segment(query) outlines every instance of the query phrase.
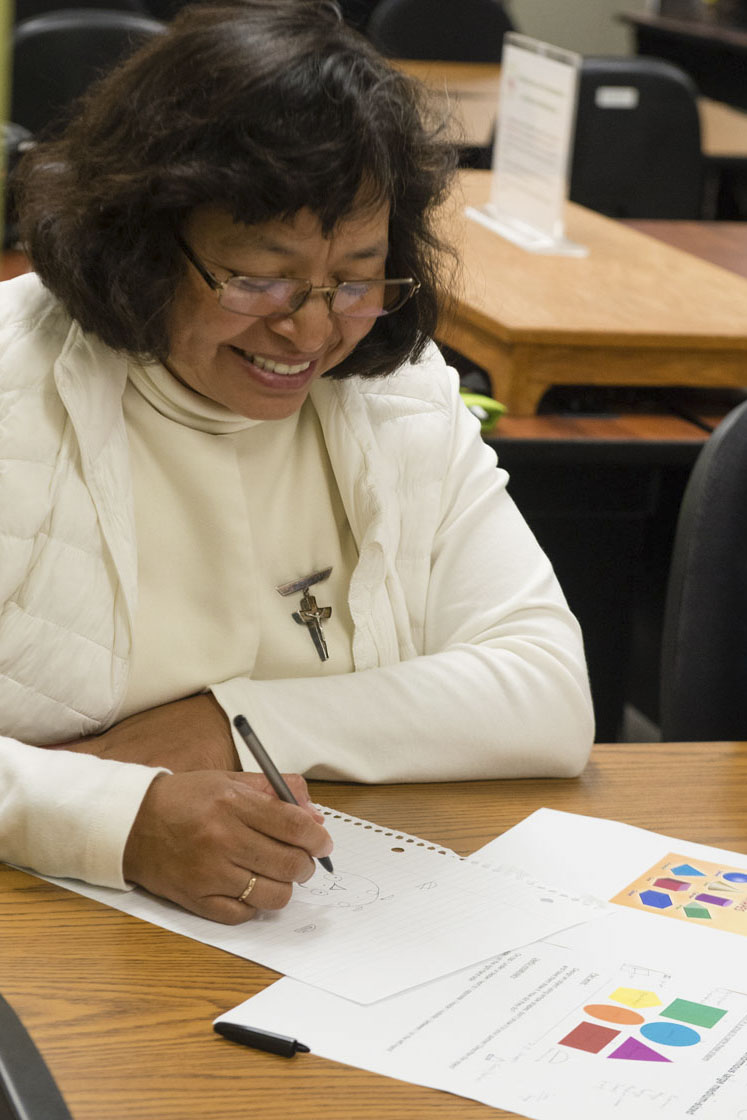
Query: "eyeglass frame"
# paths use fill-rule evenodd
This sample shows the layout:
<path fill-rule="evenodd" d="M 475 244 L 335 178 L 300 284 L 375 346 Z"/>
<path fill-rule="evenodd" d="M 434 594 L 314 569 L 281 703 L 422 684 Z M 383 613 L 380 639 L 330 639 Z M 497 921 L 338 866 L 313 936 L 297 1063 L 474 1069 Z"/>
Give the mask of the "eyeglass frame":
<path fill-rule="evenodd" d="M 288 317 L 299 311 L 313 293 L 323 293 L 330 313 L 340 317 L 352 319 L 383 318 L 404 306 L 417 292 L 421 286 L 421 282 L 413 278 L 385 278 L 381 280 L 361 281 L 343 281 L 331 286 L 315 286 L 308 281 L 292 277 L 253 277 L 239 273 L 233 273 L 225 280 L 221 281 L 208 270 L 181 236 L 177 234 L 176 241 L 181 251 L 206 283 L 216 294 L 220 307 L 222 292 L 233 279 L 268 279 L 289 280 L 308 285 L 306 292 L 297 306 L 291 310 L 283 310 L 263 315 L 257 315 L 228 308 L 223 308 L 231 313 L 246 317 L 268 319 Z M 406 284 L 410 286 L 404 299 L 391 311 L 385 310 L 374 316 L 352 316 L 334 310 L 333 303 L 336 292 L 342 287 L 362 283 L 377 283 Z"/>

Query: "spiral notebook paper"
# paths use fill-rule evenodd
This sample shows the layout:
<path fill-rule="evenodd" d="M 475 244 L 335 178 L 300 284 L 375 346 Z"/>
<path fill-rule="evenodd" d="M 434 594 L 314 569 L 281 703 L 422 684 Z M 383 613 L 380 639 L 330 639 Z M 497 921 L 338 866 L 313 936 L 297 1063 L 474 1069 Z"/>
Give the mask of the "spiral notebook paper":
<path fill-rule="evenodd" d="M 61 886 L 172 931 L 254 961 L 316 987 L 365 1005 L 589 919 L 602 911 L 604 904 L 549 888 L 515 870 L 504 871 L 474 862 L 428 841 L 320 806 L 335 844 L 333 874 L 320 869 L 305 884 L 295 887 L 292 902 L 281 912 L 264 911 L 245 925 L 229 927 L 200 918 L 142 891 L 122 892 L 69 880 L 49 879 Z"/>

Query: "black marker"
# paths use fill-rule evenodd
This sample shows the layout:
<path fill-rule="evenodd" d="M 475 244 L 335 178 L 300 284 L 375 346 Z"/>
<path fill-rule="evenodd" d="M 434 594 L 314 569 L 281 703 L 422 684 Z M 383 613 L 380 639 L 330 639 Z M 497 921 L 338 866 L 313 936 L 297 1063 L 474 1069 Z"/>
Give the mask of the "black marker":
<path fill-rule="evenodd" d="M 239 714 L 233 720 L 234 725 L 241 736 L 275 792 L 282 801 L 291 804 L 298 805 L 297 801 L 246 719 L 245 715 Z M 329 857 L 319 857 L 318 861 L 325 870 L 333 873 L 333 866 Z"/>
<path fill-rule="evenodd" d="M 262 1031 L 225 1022 L 216 1022 L 213 1029 L 219 1034 L 228 1039 L 246 1046 L 287 1057 L 292 1057 L 298 1052 L 309 1053 L 310 1048 L 294 1039 L 266 1031 Z"/>

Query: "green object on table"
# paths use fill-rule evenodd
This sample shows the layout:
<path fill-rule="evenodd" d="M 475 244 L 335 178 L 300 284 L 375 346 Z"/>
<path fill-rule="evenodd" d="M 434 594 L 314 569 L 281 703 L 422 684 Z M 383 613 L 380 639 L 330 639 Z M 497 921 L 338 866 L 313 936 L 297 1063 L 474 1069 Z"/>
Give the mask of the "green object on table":
<path fill-rule="evenodd" d="M 490 433 L 495 427 L 500 417 L 507 411 L 506 406 L 492 398 L 466 390 L 460 390 L 460 394 L 468 409 L 479 419 L 482 433 Z"/>

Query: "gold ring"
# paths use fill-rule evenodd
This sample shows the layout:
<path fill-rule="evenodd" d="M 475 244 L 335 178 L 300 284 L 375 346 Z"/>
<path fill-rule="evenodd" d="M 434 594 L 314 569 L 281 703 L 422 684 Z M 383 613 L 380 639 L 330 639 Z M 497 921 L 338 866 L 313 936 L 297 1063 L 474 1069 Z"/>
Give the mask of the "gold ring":
<path fill-rule="evenodd" d="M 256 876 L 252 876 L 244 890 L 238 897 L 237 902 L 246 903 L 246 901 L 250 895 L 256 884 L 257 880 Z"/>

